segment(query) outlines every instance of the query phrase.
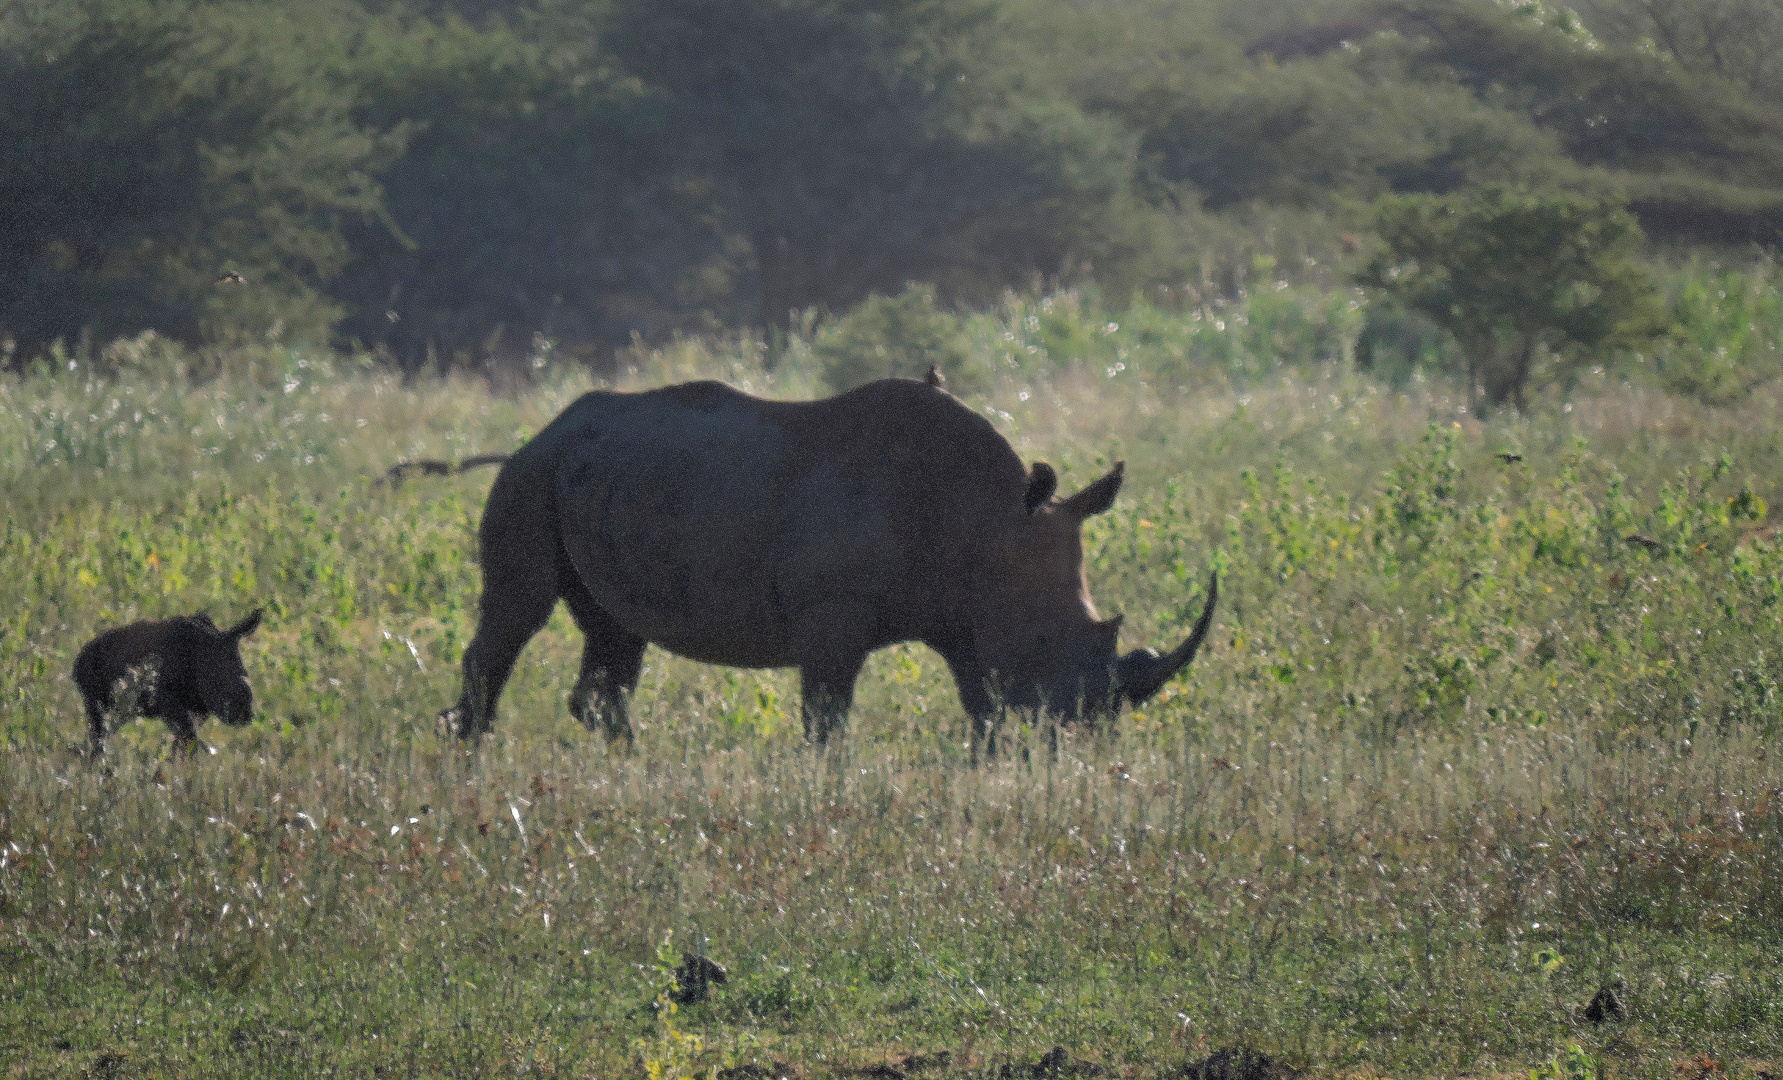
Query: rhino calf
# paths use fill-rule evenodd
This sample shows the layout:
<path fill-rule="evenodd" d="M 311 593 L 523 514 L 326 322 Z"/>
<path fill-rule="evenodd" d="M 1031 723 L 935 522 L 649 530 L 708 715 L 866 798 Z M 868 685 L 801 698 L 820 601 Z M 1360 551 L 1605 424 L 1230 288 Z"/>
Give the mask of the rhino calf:
<path fill-rule="evenodd" d="M 100 752 L 108 715 L 120 721 L 133 716 L 160 718 L 169 726 L 182 753 L 196 744 L 195 717 L 213 713 L 228 725 L 240 726 L 250 722 L 253 696 L 239 650 L 240 641 L 260 624 L 263 611 L 257 610 L 236 625 L 220 630 L 207 614 L 141 621 L 103 632 L 83 647 L 73 665 L 73 678 L 84 699 L 91 752 Z"/>
<path fill-rule="evenodd" d="M 823 743 L 851 708 L 856 678 L 869 652 L 899 642 L 922 641 L 946 661 L 980 738 L 1004 706 L 1093 717 L 1145 700 L 1191 660 L 1210 627 L 1217 589 L 1210 586 L 1200 619 L 1187 639 L 1164 657 L 1147 648 L 1116 656 L 1120 617 L 1101 621 L 1090 601 L 1083 570 L 1082 524 L 1112 506 L 1123 479 L 1122 464 L 1070 497 L 1056 498 L 1057 474 L 1043 462 L 1029 468 L 989 422 L 938 387 L 918 380 L 887 379 L 817 402 L 760 400 L 717 382 L 700 382 L 640 393 L 586 393 L 502 465 L 488 496 L 479 532 L 483 587 L 478 628 L 465 653 L 462 697 L 442 716 L 468 738 L 491 729 L 496 702 L 521 650 L 563 600 L 585 639 L 582 667 L 569 708 L 587 726 L 629 740 L 626 706 L 649 642 L 695 660 L 742 667 L 798 667 L 806 735 Z"/>

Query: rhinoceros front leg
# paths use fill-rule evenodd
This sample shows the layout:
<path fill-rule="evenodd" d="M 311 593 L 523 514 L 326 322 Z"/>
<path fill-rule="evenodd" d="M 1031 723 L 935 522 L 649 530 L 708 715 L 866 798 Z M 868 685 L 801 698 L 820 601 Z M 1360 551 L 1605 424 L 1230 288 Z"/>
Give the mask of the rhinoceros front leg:
<path fill-rule="evenodd" d="M 106 734 L 106 717 L 111 709 L 111 702 L 96 695 L 87 694 L 83 691 L 89 738 L 89 754 L 97 759 L 103 752 L 103 740 Z"/>
<path fill-rule="evenodd" d="M 826 744 L 831 734 L 841 730 L 852 707 L 855 685 L 866 657 L 865 652 L 846 657 L 834 657 L 801 666 L 801 710 L 806 739 L 814 739 L 820 746 Z"/>
<path fill-rule="evenodd" d="M 995 733 L 1002 716 L 1002 710 L 989 675 L 979 663 L 969 637 L 925 642 L 942 656 L 955 680 L 962 708 L 970 718 L 974 756 L 981 745 L 990 753 L 995 753 Z"/>
<path fill-rule="evenodd" d="M 563 589 L 573 619 L 585 637 L 580 675 L 569 701 L 570 712 L 589 730 L 604 729 L 609 743 L 622 738 L 629 745 L 635 736 L 628 717 L 627 700 L 638 684 L 646 643 L 620 626 L 605 610 L 599 607 L 578 580 Z"/>

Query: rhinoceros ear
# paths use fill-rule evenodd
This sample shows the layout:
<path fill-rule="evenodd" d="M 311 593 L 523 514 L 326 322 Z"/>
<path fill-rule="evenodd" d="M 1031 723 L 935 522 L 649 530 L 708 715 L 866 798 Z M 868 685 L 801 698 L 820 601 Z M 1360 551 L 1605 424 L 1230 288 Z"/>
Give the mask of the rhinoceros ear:
<path fill-rule="evenodd" d="M 1124 461 L 1117 461 L 1109 473 L 1089 486 L 1064 501 L 1063 508 L 1081 517 L 1087 518 L 1104 512 L 1112 506 L 1124 479 Z"/>
<path fill-rule="evenodd" d="M 1030 482 L 1024 498 L 1024 506 L 1028 513 L 1032 514 L 1053 495 L 1057 487 L 1057 476 L 1052 467 L 1043 462 L 1035 462 L 1031 469 Z"/>
<path fill-rule="evenodd" d="M 238 639 L 252 633 L 260 624 L 263 614 L 263 609 L 256 609 L 255 611 L 224 633 L 228 637 Z"/>

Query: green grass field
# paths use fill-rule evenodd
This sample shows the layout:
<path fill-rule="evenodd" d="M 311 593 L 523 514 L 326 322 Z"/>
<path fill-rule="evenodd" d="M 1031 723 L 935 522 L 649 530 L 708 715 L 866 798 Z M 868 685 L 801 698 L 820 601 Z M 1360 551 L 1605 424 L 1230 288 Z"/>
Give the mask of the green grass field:
<path fill-rule="evenodd" d="M 651 651 L 634 705 L 638 748 L 620 757 L 566 714 L 580 643 L 564 613 L 524 653 L 495 734 L 471 750 L 438 729 L 478 600 L 474 529 L 491 473 L 375 484 L 396 459 L 510 450 L 587 385 L 549 374 L 497 396 L 476 382 L 402 382 L 294 353 L 272 353 L 204 385 L 66 372 L 0 380 L 0 593 L 8 602 L 0 648 L 0 1061 L 10 1077 L 1026 1076 L 1057 1045 L 1080 1075 L 1173 1076 L 1218 1049 L 1243 1045 L 1324 1076 L 1760 1077 L 1783 1058 L 1783 753 L 1768 753 L 1783 725 L 1783 562 L 1766 503 L 1783 506 L 1783 425 L 1774 388 L 1721 410 L 1595 378 L 1523 419 L 1474 420 L 1443 385 L 1414 381 L 1399 391 L 1316 366 L 1209 384 L 1147 378 L 1147 356 L 1044 376 L 1010 363 L 974 397 L 1024 454 L 1060 465 L 1067 491 L 1124 456 L 1130 486 L 1087 536 L 1097 606 L 1127 615 L 1124 647 L 1179 637 L 1217 568 L 1222 606 L 1202 658 L 1144 709 L 1101 731 L 1014 731 L 1015 752 L 974 765 L 954 691 L 938 658 L 915 646 L 875 656 L 841 747 L 820 755 L 801 741 L 793 674 L 711 668 Z M 255 725 L 199 729 L 215 754 L 177 760 L 159 722 L 130 725 L 111 738 L 105 768 L 83 762 L 81 705 L 67 673 L 79 645 L 108 624 L 203 609 L 229 620 L 263 604 L 268 619 L 243 650 L 258 697 Z M 816 385 L 794 361 L 769 378 L 749 350 L 690 344 L 639 359 L 627 386 L 713 372 L 767 394 L 800 395 Z M 674 953 L 718 959 L 731 976 L 705 1003 L 655 1010 Z M 1628 1019 L 1592 1025 L 1585 1004 L 1619 978 Z"/>

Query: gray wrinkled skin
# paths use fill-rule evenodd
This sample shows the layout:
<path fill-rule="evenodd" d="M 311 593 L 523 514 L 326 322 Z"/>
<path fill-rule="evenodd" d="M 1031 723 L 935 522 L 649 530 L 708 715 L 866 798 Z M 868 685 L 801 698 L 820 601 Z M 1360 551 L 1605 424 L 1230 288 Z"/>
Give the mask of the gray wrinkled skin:
<path fill-rule="evenodd" d="M 1066 500 L 1053 496 L 1054 472 L 1041 462 L 1031 472 L 989 423 L 936 386 L 894 378 L 811 403 L 764 401 L 711 381 L 630 394 L 593 391 L 577 400 L 502 467 L 488 497 L 480 532 L 484 584 L 478 629 L 464 656 L 464 693 L 445 716 L 465 738 L 491 730 L 495 706 L 520 650 L 563 600 L 586 638 L 582 668 L 569 708 L 585 725 L 630 740 L 625 701 L 637 682 L 647 642 L 696 660 L 741 667 L 798 667 L 806 732 L 821 743 L 839 728 L 851 707 L 855 680 L 869 652 L 897 642 L 920 641 L 945 658 L 980 735 L 1003 707 L 1047 708 L 1069 715 L 1102 715 L 1154 691 L 1193 655 L 1193 646 L 1160 659 L 1148 650 L 1116 658 L 1119 619 L 1099 621 L 1082 576 L 1081 522 L 1113 505 L 1122 467 Z"/>

